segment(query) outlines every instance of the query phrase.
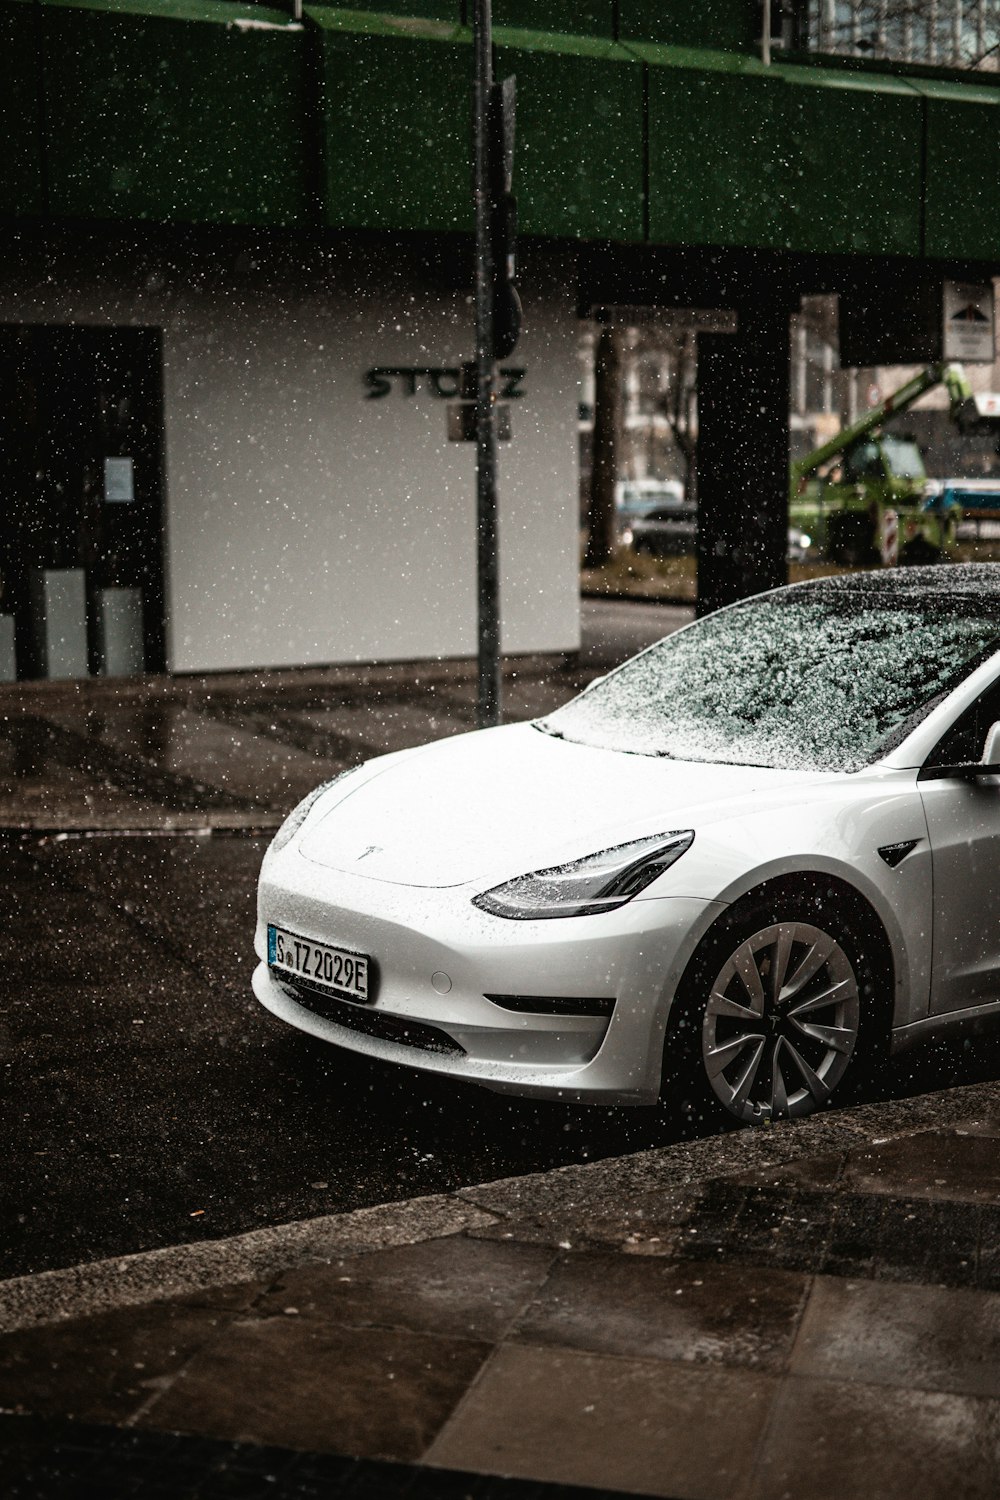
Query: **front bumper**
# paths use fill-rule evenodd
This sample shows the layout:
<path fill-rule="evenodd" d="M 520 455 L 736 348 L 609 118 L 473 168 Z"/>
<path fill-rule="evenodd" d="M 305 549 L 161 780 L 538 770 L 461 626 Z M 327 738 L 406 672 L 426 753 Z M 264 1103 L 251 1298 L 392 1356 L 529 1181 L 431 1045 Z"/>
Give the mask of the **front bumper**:
<path fill-rule="evenodd" d="M 683 898 L 638 899 L 601 916 L 526 922 L 496 918 L 471 905 L 477 887 L 426 889 L 402 886 L 323 868 L 299 855 L 295 841 L 264 861 L 259 887 L 254 994 L 271 1013 L 300 1030 L 364 1055 L 478 1083 L 500 1092 L 594 1102 L 653 1103 L 658 1098 L 664 1032 L 672 996 L 698 941 L 724 906 L 717 902 Z M 332 1015 L 349 1013 L 350 1026 L 310 1008 L 309 994 L 297 993 L 266 964 L 268 922 L 308 938 L 370 955 L 378 965 L 379 983 L 373 1006 L 343 1001 Z M 606 1001 L 610 1016 L 509 1009 L 489 996 L 561 1000 Z M 457 1051 L 435 1045 L 434 1038 L 450 1042 Z"/>

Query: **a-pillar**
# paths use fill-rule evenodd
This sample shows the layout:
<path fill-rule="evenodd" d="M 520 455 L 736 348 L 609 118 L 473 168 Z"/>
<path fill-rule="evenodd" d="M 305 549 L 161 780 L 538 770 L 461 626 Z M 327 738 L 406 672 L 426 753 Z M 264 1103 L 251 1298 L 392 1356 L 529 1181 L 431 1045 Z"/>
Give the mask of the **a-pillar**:
<path fill-rule="evenodd" d="M 735 334 L 700 334 L 698 343 L 697 546 L 698 614 L 704 614 L 734 601 L 786 582 L 787 570 L 790 362 L 789 304 L 772 299 L 740 310 Z"/>

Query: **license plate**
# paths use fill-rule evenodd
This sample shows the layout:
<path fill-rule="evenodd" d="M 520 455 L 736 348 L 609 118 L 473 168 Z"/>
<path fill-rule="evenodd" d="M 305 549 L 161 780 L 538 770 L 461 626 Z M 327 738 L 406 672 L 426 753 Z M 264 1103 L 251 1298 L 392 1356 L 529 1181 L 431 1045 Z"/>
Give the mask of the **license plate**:
<path fill-rule="evenodd" d="M 306 939 L 270 924 L 268 930 L 268 965 L 305 981 L 311 985 L 362 1003 L 369 1002 L 369 957 Z"/>

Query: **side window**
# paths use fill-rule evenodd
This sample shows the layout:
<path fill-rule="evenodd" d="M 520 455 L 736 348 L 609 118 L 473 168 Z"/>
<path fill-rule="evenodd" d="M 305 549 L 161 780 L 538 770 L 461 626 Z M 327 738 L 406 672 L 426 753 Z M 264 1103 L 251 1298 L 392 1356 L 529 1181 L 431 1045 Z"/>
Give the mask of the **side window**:
<path fill-rule="evenodd" d="M 987 733 L 993 723 L 1000 721 L 1000 681 L 989 686 L 944 735 L 928 758 L 927 765 L 948 765 L 970 763 L 981 759 Z"/>
<path fill-rule="evenodd" d="M 867 478 L 884 478 L 884 468 L 881 452 L 877 444 L 871 441 L 864 441 L 856 444 L 846 452 L 844 459 L 844 477 L 849 482 L 857 482 Z"/>

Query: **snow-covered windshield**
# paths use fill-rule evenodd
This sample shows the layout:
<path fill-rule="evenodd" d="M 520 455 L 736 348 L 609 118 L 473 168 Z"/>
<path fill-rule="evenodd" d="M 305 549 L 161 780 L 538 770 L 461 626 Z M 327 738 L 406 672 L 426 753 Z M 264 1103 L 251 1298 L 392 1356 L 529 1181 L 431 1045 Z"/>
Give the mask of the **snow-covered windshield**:
<path fill-rule="evenodd" d="M 884 755 L 928 712 L 933 702 L 1000 646 L 1000 627 L 994 598 L 983 608 L 971 600 L 866 591 L 792 589 L 749 601 L 711 615 L 660 642 L 539 723 L 544 731 L 591 746 L 684 760 L 812 770 L 857 770 Z"/>

